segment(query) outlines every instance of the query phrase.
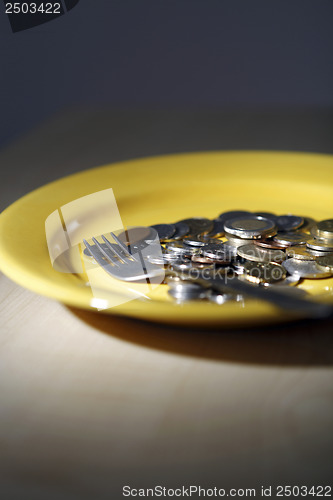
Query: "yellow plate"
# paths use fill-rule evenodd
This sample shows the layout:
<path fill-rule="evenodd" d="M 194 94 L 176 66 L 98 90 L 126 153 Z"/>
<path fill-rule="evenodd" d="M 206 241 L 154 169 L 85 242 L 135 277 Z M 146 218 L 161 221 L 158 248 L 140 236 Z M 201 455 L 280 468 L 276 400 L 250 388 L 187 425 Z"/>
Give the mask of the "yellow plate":
<path fill-rule="evenodd" d="M 92 292 L 85 284 L 83 276 L 58 272 L 51 267 L 45 236 L 45 220 L 51 212 L 77 198 L 108 188 L 113 188 L 123 222 L 126 226 L 145 225 L 174 221 L 193 216 L 214 217 L 226 210 L 241 209 L 257 211 L 270 211 L 280 214 L 291 213 L 312 217 L 318 220 L 333 217 L 333 157 L 326 155 L 272 152 L 214 152 L 208 153 L 186 154 L 147 158 L 105 166 L 70 176 L 47 185 L 21 198 L 2 213 L 0 220 L 0 265 L 3 272 L 19 284 L 40 294 L 51 297 L 69 305 L 91 309 Z M 111 314 L 126 315 L 153 321 L 179 324 L 237 326 L 279 322 L 293 317 L 269 304 L 253 300 L 247 302 L 245 308 L 233 302 L 220 306 L 205 302 L 195 302 L 177 305 L 166 294 L 166 285 L 161 285 L 152 292 L 148 301 L 134 300 L 104 311 Z M 304 280 L 301 286 L 322 299 L 332 301 L 333 278 L 316 280 Z"/>

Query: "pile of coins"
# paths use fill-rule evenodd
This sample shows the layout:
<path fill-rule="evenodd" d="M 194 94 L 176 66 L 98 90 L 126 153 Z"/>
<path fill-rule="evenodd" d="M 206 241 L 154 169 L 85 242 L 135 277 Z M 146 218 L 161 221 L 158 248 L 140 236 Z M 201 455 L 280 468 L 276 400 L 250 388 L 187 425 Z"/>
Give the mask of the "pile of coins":
<path fill-rule="evenodd" d="M 156 229 L 162 245 L 162 257 L 151 257 L 150 261 L 155 264 L 164 265 L 166 272 L 165 282 L 170 286 L 168 292 L 177 302 L 204 299 L 221 305 L 230 300 L 244 301 L 244 297 L 227 289 L 225 293 L 217 292 L 209 285 L 205 286 L 201 281 L 206 271 L 210 277 L 213 270 L 224 276 L 226 285 L 228 277 L 232 275 L 258 286 L 274 286 L 297 285 L 302 278 L 324 278 L 333 276 L 333 218 L 317 222 L 311 218 L 292 215 L 277 215 L 265 212 L 226 211 L 213 220 L 200 217 L 188 218 L 172 224 L 158 224 L 149 227 Z M 196 276 L 202 278 L 196 283 Z M 300 295 L 303 290 L 296 290 Z"/>

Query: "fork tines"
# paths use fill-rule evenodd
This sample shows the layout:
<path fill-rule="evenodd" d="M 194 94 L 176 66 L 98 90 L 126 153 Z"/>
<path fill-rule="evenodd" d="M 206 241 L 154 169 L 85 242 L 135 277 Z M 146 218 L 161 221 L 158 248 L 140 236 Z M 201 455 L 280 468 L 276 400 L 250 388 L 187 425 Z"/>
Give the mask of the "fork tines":
<path fill-rule="evenodd" d="M 123 264 L 133 261 L 137 262 L 137 259 L 129 252 L 127 247 L 114 233 L 110 233 L 117 244 L 112 244 L 103 234 L 101 237 L 104 243 L 100 243 L 95 237 L 91 237 L 94 245 L 90 245 L 84 238 L 83 241 L 87 249 L 90 254 L 99 264 L 103 263 L 105 266 L 105 259 L 106 259 L 116 266 L 120 263 Z"/>

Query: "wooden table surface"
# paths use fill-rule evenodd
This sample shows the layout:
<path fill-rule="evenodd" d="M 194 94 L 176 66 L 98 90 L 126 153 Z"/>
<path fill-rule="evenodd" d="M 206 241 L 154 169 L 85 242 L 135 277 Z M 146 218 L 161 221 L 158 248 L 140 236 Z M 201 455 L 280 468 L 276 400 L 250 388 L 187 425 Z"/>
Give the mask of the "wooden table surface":
<path fill-rule="evenodd" d="M 0 347 L 0 498 L 6 500 L 73 500 L 122 498 L 122 487 L 145 488 L 160 485 L 172 488 L 182 485 L 225 488 L 255 488 L 259 497 L 261 485 L 326 485 L 332 481 L 333 437 L 333 329 L 330 321 L 309 321 L 258 329 L 210 331 L 174 328 L 74 309 L 27 291 L 0 274 L 1 326 Z M 121 114 L 101 113 L 97 119 L 95 114 L 75 112 L 59 116 L 1 152 L 0 161 L 4 171 L 3 198 L 7 204 L 38 185 L 78 170 L 121 158 L 121 147 L 115 148 L 118 138 L 96 133 L 96 124 L 109 121 L 115 128 Z M 156 152 L 171 152 L 178 149 L 171 132 L 181 115 L 169 113 L 169 122 L 163 115 L 136 115 L 142 150 L 123 151 L 123 158 L 149 154 L 152 123 L 171 136 Z M 207 149 L 208 137 L 202 134 L 203 114 L 198 114 L 196 129 L 192 115 L 187 118 L 192 127 L 192 138 L 199 150 L 198 137 L 202 138 L 202 149 Z M 228 149 L 229 143 L 220 142 L 218 131 L 226 119 L 222 114 L 219 121 L 215 115 L 216 143 L 211 149 Z M 89 148 L 82 138 L 96 136 Z M 126 132 L 122 132 L 122 144 L 126 142 Z M 312 115 L 308 123 L 315 123 Z M 252 117 L 255 125 L 259 117 Z"/>

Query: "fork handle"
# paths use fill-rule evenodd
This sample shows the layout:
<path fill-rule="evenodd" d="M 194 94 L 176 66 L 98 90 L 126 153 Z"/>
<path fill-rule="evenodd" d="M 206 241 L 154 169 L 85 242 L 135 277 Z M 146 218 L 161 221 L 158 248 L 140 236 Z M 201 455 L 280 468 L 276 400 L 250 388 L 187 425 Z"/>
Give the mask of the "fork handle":
<path fill-rule="evenodd" d="M 199 280 L 203 285 L 209 282 L 214 289 L 223 293 L 229 290 L 255 298 L 266 301 L 286 310 L 301 314 L 306 317 L 313 318 L 324 318 L 333 317 L 333 309 L 332 305 L 319 303 L 311 300 L 291 296 L 274 288 L 256 287 L 249 283 L 244 282 L 235 277 L 229 277 L 226 282 L 221 278 L 208 278 L 208 280 L 203 278 Z"/>

